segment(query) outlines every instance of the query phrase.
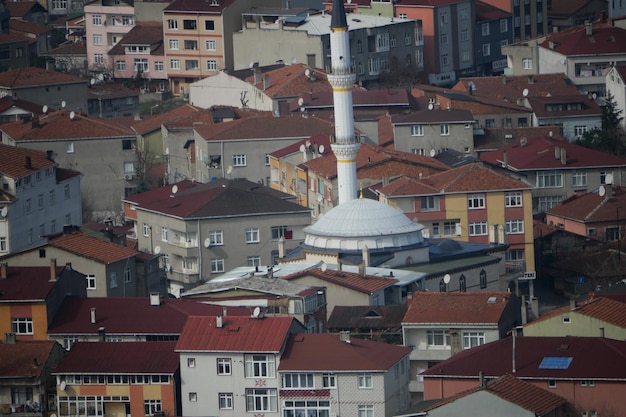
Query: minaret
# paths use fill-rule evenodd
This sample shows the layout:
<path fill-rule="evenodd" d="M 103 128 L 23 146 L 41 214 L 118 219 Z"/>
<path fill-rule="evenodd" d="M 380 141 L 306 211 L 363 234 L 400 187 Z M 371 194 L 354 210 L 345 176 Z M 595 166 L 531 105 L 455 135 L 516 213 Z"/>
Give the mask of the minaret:
<path fill-rule="evenodd" d="M 351 60 L 348 27 L 343 0 L 333 0 L 333 6 L 330 30 L 331 72 L 327 78 L 333 89 L 333 93 L 335 128 L 335 137 L 331 147 L 337 160 L 338 196 L 339 204 L 357 198 L 356 157 L 360 144 L 355 136 L 354 129 L 352 90 L 356 77 L 351 68 Z"/>

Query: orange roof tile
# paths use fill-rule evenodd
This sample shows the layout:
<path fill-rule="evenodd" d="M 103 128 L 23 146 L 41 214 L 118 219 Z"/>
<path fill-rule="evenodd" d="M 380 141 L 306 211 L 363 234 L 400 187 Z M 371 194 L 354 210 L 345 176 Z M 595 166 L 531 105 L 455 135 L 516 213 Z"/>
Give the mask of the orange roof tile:
<path fill-rule="evenodd" d="M 35 172 L 49 167 L 53 167 L 57 165 L 53 160 L 48 159 L 45 152 L 33 150 L 0 144 L 0 172 L 5 175 L 15 178 L 20 178 L 27 175 L 35 173 Z M 30 159 L 30 167 L 27 166 L 27 159 Z"/>
<path fill-rule="evenodd" d="M 528 324 L 530 326 L 548 319 L 572 312 L 590 317 L 619 327 L 626 328 L 626 304 L 612 299 L 598 296 L 579 303 L 573 311 L 569 305 L 552 310 L 540 316 L 539 318 Z"/>
<path fill-rule="evenodd" d="M 2 378 L 35 377 L 40 377 L 46 368 L 45 364 L 50 356 L 56 342 L 47 340 L 43 341 L 23 341 L 19 340 L 14 344 L 0 343 L 0 374 Z M 34 366 L 34 359 L 42 366 Z"/>
<path fill-rule="evenodd" d="M 316 268 L 312 268 L 285 276 L 280 278 L 287 280 L 295 280 L 308 276 L 313 276 L 321 280 L 330 282 L 334 284 L 348 288 L 362 293 L 371 294 L 377 291 L 394 285 L 397 281 L 397 279 L 381 277 L 367 275 L 364 277 L 356 273 L 328 269 L 324 271 Z"/>
<path fill-rule="evenodd" d="M 49 240 L 48 244 L 53 247 L 60 249 L 82 256 L 107 264 L 111 263 L 135 256 L 137 252 L 127 247 L 119 245 L 93 237 L 89 235 L 78 232 L 63 234 L 58 237 L 54 237 Z"/>
<path fill-rule="evenodd" d="M 245 81 L 254 85 L 265 93 L 267 96 L 276 98 L 281 97 L 294 97 L 300 94 L 313 92 L 314 93 L 324 92 L 325 93 L 332 93 L 332 88 L 327 80 L 325 72 L 319 69 L 312 69 L 304 64 L 285 65 L 285 66 L 265 72 L 261 76 L 261 81 L 255 84 L 254 81 L 255 75 L 248 77 Z M 306 76 L 307 71 L 315 73 L 315 81 Z M 264 88 L 266 76 L 269 83 L 269 88 Z"/>
<path fill-rule="evenodd" d="M 0 73 L 0 86 L 10 88 L 16 88 L 32 86 L 71 83 L 82 83 L 87 84 L 87 80 L 76 76 L 60 72 L 51 71 L 35 67 L 27 67 Z"/>

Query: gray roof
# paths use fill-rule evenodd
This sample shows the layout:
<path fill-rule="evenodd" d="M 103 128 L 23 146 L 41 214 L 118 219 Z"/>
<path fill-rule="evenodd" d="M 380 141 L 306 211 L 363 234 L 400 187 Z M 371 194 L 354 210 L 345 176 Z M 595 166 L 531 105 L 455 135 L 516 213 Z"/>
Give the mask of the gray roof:
<path fill-rule="evenodd" d="M 196 296 L 206 294 L 213 294 L 236 289 L 246 290 L 273 295 L 295 297 L 310 289 L 312 287 L 277 278 L 272 278 L 255 276 L 254 266 L 246 277 L 227 280 L 210 281 L 192 289 L 184 292 L 181 296 Z"/>

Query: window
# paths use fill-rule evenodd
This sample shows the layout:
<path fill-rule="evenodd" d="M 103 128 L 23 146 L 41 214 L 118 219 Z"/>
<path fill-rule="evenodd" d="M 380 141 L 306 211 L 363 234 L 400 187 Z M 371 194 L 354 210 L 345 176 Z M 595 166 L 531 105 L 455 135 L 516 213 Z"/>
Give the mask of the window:
<path fill-rule="evenodd" d="M 423 196 L 425 197 L 421 197 L 421 211 L 436 211 L 439 209 L 438 204 L 438 197 L 434 196 Z"/>
<path fill-rule="evenodd" d="M 157 71 L 164 71 L 164 62 L 162 61 L 155 61 L 154 66 L 154 70 Z"/>
<path fill-rule="evenodd" d="M 218 69 L 218 65 L 217 60 L 210 59 L 206 61 L 208 71 L 217 71 Z"/>
<path fill-rule="evenodd" d="M 87 274 L 86 276 L 87 286 L 87 290 L 95 290 L 96 288 L 96 278 L 95 274 Z"/>
<path fill-rule="evenodd" d="M 195 20 L 190 20 L 186 19 L 184 20 L 183 21 L 183 28 L 186 30 L 196 30 L 197 28 L 197 21 Z"/>
<path fill-rule="evenodd" d="M 199 61 L 197 60 L 185 60 L 185 68 L 187 71 L 194 70 L 198 70 L 199 68 Z"/>
<path fill-rule="evenodd" d="M 184 40 L 184 49 L 187 50 L 198 50 L 198 42 L 195 40 Z"/>
<path fill-rule="evenodd" d="M 485 222 L 471 222 L 473 223 L 469 223 L 469 235 L 472 236 L 478 236 L 487 235 L 487 223 Z"/>
<path fill-rule="evenodd" d="M 411 128 L 411 136 L 424 136 L 424 132 L 423 125 L 412 125 Z"/>
<path fill-rule="evenodd" d="M 485 337 L 483 332 L 463 332 L 463 348 L 468 349 L 472 347 L 481 345 L 485 343 Z"/>
<path fill-rule="evenodd" d="M 463 41 L 469 41 L 469 30 L 467 29 L 462 29 L 460 33 L 460 40 Z"/>
<path fill-rule="evenodd" d="M 6 236 L 0 236 L 0 252 L 6 252 L 7 250 L 7 240 Z"/>
<path fill-rule="evenodd" d="M 237 155 L 233 155 L 233 165 L 236 166 L 246 166 L 247 162 L 246 155 L 244 154 L 235 154 Z"/>
<path fill-rule="evenodd" d="M 586 172 L 574 172 L 572 176 L 572 185 L 575 187 L 579 187 L 586 186 L 587 184 L 587 176 Z"/>
<path fill-rule="evenodd" d="M 524 224 L 523 220 L 519 219 L 517 220 L 507 220 L 505 224 L 505 233 L 508 234 L 520 234 L 524 233 Z"/>
<path fill-rule="evenodd" d="M 73 142 L 66 142 L 66 153 L 74 153 L 74 146 Z"/>
<path fill-rule="evenodd" d="M 522 205 L 522 192 L 508 192 L 506 193 L 505 194 L 505 206 L 508 207 L 521 207 Z"/>
<path fill-rule="evenodd" d="M 166 227 L 161 227 L 161 239 L 163 242 L 167 242 L 168 240 L 168 228 Z"/>
<path fill-rule="evenodd" d="M 168 24 L 168 29 L 171 30 L 178 30 L 178 21 L 175 19 L 169 19 L 167 20 Z"/>
<path fill-rule="evenodd" d="M 483 44 L 482 46 L 482 50 L 483 56 L 490 56 L 490 44 Z"/>
<path fill-rule="evenodd" d="M 486 128 L 495 128 L 496 126 L 495 119 L 492 119 L 490 118 L 485 120 L 485 124 Z"/>
<path fill-rule="evenodd" d="M 180 70 L 180 60 L 178 59 L 171 59 L 170 62 L 170 69 L 173 70 Z"/>
<path fill-rule="evenodd" d="M 579 125 L 574 127 L 574 134 L 576 138 L 581 138 L 587 131 L 587 126 L 585 125 Z"/>
<path fill-rule="evenodd" d="M 246 243 L 257 243 L 260 241 L 259 236 L 259 229 L 257 228 L 246 228 L 245 231 L 246 239 Z"/>
<path fill-rule="evenodd" d="M 443 45 L 447 45 L 448 43 L 448 34 L 443 34 L 441 35 L 440 36 L 440 44 Z"/>
<path fill-rule="evenodd" d="M 151 226 L 149 224 L 145 223 L 143 223 L 142 228 L 143 232 L 143 236 L 145 237 L 149 237 L 150 235 Z"/>
<path fill-rule="evenodd" d="M 490 32 L 490 30 L 489 23 L 483 23 L 482 26 L 482 36 L 489 36 Z"/>
<path fill-rule="evenodd" d="M 26 213 L 30 213 L 31 211 L 31 199 L 29 198 L 25 200 L 25 211 Z"/>
<path fill-rule="evenodd" d="M 197 402 L 197 393 L 195 392 L 190 392 L 189 395 L 189 401 L 192 402 Z"/>
<path fill-rule="evenodd" d="M 177 39 L 169 39 L 169 49 L 172 50 L 179 50 L 179 40 Z"/>
<path fill-rule="evenodd" d="M 562 173 L 559 171 L 541 171 L 537 173 L 537 187 L 539 188 L 562 187 Z"/>
<path fill-rule="evenodd" d="M 532 58 L 523 58 L 522 61 L 522 68 L 525 70 L 530 70 L 533 68 L 532 63 Z"/>
<path fill-rule="evenodd" d="M 358 376 L 358 387 L 361 389 L 369 389 L 373 388 L 372 374 L 361 374 L 359 375 Z"/>
<path fill-rule="evenodd" d="M 67 7 L 67 1 L 65 0 L 53 0 L 52 5 L 53 9 L 66 9 Z"/>
<path fill-rule="evenodd" d="M 98 26 L 102 26 L 103 24 L 103 20 L 101 15 L 93 15 L 92 17 L 92 21 L 93 25 Z"/>
<path fill-rule="evenodd" d="M 395 48 L 396 46 L 396 36 L 393 34 L 391 34 L 389 39 L 389 43 L 391 48 Z"/>
<path fill-rule="evenodd" d="M 562 322 L 565 324 L 567 324 L 571 323 L 571 320 L 569 316 L 563 316 L 562 318 Z"/>
<path fill-rule="evenodd" d="M 423 148 L 412 148 L 411 151 L 414 154 L 424 156 L 426 155 L 425 149 Z"/>
<path fill-rule="evenodd" d="M 216 51 L 217 49 L 217 44 L 215 40 L 206 40 L 205 43 L 205 49 L 208 51 Z"/>
<path fill-rule="evenodd" d="M 215 29 L 215 22 L 212 20 L 205 20 L 205 30 L 208 31 L 214 31 Z"/>
<path fill-rule="evenodd" d="M 285 235 L 287 231 L 287 226 L 275 226 L 271 227 L 271 232 L 272 240 L 277 240 L 282 237 L 285 237 Z"/>
<path fill-rule="evenodd" d="M 446 136 L 450 134 L 449 126 L 450 125 L 445 123 L 440 125 L 440 133 L 442 136 Z"/>
<path fill-rule="evenodd" d="M 32 318 L 13 318 L 11 324 L 11 331 L 16 334 L 27 335 L 33 335 L 33 323 Z"/>
<path fill-rule="evenodd" d="M 450 346 L 450 335 L 448 331 L 444 330 L 427 330 L 427 341 L 429 347 L 441 347 Z"/>
<path fill-rule="evenodd" d="M 25 404 L 34 399 L 33 394 L 33 387 L 23 387 L 17 386 L 19 387 L 11 387 L 11 402 L 14 404 Z"/>
<path fill-rule="evenodd" d="M 219 402 L 219 409 L 233 409 L 233 394 L 231 393 L 220 393 L 218 394 Z"/>
<path fill-rule="evenodd" d="M 212 259 L 211 260 L 211 273 L 215 273 L 224 272 L 224 259 L 222 258 L 214 258 Z"/>
<path fill-rule="evenodd" d="M 557 385 L 555 380 L 548 380 L 548 388 L 556 388 Z"/>
<path fill-rule="evenodd" d="M 116 272 L 110 272 L 110 288 L 113 289 L 113 288 L 117 288 L 118 284 L 117 283 L 117 277 Z"/>
<path fill-rule="evenodd" d="M 486 272 L 485 270 L 481 270 L 479 277 L 480 283 L 480 287 L 481 289 L 485 289 L 487 286 L 487 277 Z"/>
<path fill-rule="evenodd" d="M 248 378 L 275 378 L 275 359 L 273 355 L 245 355 L 245 377 Z"/>
<path fill-rule="evenodd" d="M 134 71 L 138 73 L 144 72 L 148 72 L 149 70 L 148 58 L 135 58 L 134 61 Z"/>
<path fill-rule="evenodd" d="M 209 231 L 209 237 L 211 246 L 219 246 L 223 245 L 223 231 L 219 230 L 215 231 Z"/>
<path fill-rule="evenodd" d="M 256 255 L 252 256 L 248 256 L 247 259 L 247 266 L 260 266 L 261 264 L 261 260 L 260 256 Z"/>
<path fill-rule="evenodd" d="M 119 71 L 125 71 L 126 69 L 126 62 L 122 60 L 117 60 L 116 63 L 116 69 Z"/>
<path fill-rule="evenodd" d="M 457 223 L 455 222 L 444 222 L 443 232 L 444 236 L 451 236 L 456 235 L 458 234 L 457 229 Z"/>
<path fill-rule="evenodd" d="M 188 357 L 187 362 L 189 368 L 194 368 L 196 367 L 196 363 L 195 358 L 189 358 Z"/>
<path fill-rule="evenodd" d="M 310 389 L 314 388 L 313 375 L 312 373 L 287 373 L 282 375 L 282 387 L 289 389 Z"/>
<path fill-rule="evenodd" d="M 607 184 L 609 184 L 613 182 L 613 172 L 611 171 L 603 171 L 601 172 L 600 173 L 600 183 L 604 185 Z"/>
<path fill-rule="evenodd" d="M 231 367 L 231 359 L 229 358 L 217 358 L 217 374 L 220 375 L 231 375 L 232 372 Z"/>
<path fill-rule="evenodd" d="M 103 43 L 103 41 L 102 34 L 93 34 L 93 44 L 96 45 L 102 45 Z"/>
<path fill-rule="evenodd" d="M 336 388 L 336 378 L 334 374 L 328 374 L 326 373 L 322 375 L 322 384 L 324 388 Z"/>
<path fill-rule="evenodd" d="M 618 227 L 606 227 L 605 230 L 605 235 L 606 241 L 615 241 L 619 240 L 619 235 L 620 235 Z"/>
<path fill-rule="evenodd" d="M 485 195 L 481 193 L 482 194 L 468 194 L 468 208 L 471 209 L 481 209 L 485 208 Z"/>
<path fill-rule="evenodd" d="M 500 31 L 503 33 L 508 32 L 508 23 L 506 19 L 501 19 L 500 22 Z"/>
<path fill-rule="evenodd" d="M 442 66 L 446 66 L 449 65 L 449 58 L 448 54 L 442 54 L 441 57 L 441 64 Z"/>
<path fill-rule="evenodd" d="M 374 409 L 373 405 L 359 405 L 358 408 L 358 417 L 374 417 Z"/>
<path fill-rule="evenodd" d="M 124 272 L 124 282 L 126 283 L 130 283 L 131 281 L 132 276 L 131 274 L 131 270 L 130 268 L 126 268 Z"/>
<path fill-rule="evenodd" d="M 518 127 L 528 127 L 528 119 L 525 117 L 520 117 L 517 119 Z"/>
<path fill-rule="evenodd" d="M 247 412 L 260 412 L 264 411 L 269 412 L 277 412 L 277 393 L 276 389 L 246 389 L 246 396 Z"/>
<path fill-rule="evenodd" d="M 161 411 L 162 403 L 161 405 L 161 400 L 144 400 L 144 412 L 146 416 L 152 416 Z"/>
<path fill-rule="evenodd" d="M 97 64 L 104 64 L 104 55 L 102 54 L 94 54 L 94 63 Z"/>

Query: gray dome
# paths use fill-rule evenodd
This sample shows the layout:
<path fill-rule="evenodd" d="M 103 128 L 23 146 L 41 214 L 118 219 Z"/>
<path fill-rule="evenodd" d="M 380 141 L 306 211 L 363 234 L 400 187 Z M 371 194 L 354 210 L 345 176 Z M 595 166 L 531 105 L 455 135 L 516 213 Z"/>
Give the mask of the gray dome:
<path fill-rule="evenodd" d="M 346 202 L 334 208 L 324 215 L 314 224 L 304 229 L 306 245 L 322 249 L 362 250 L 364 244 L 371 250 L 396 248 L 423 243 L 423 238 L 421 232 L 424 226 L 407 218 L 405 214 L 391 206 L 374 200 L 361 198 Z"/>

